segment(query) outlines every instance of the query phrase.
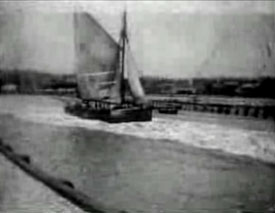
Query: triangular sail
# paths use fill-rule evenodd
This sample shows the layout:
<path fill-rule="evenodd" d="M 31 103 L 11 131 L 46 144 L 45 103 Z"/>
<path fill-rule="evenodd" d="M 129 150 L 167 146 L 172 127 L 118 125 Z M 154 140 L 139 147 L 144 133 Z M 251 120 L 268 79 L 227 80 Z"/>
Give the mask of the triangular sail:
<path fill-rule="evenodd" d="M 130 51 L 129 41 L 127 33 L 127 17 L 126 10 L 123 15 L 123 25 L 121 33 L 123 58 L 122 70 L 122 74 L 126 73 L 131 94 L 133 97 L 135 102 L 137 103 L 141 103 L 145 101 L 145 97 L 143 88 L 140 81 L 138 71 L 133 65 L 133 61 L 134 61 Z"/>
<path fill-rule="evenodd" d="M 75 36 L 76 62 L 77 81 L 80 98 L 92 100 L 106 100 L 119 103 L 124 100 L 125 91 L 124 80 L 124 73 L 126 74 L 131 94 L 136 102 L 140 103 L 145 101 L 145 94 L 139 78 L 138 70 L 133 67 L 133 59 L 130 53 L 127 35 L 126 22 L 126 12 L 124 15 L 123 27 L 121 35 L 122 47 L 122 52 L 121 48 L 99 24 L 93 18 L 90 14 L 84 13 L 75 13 L 74 16 Z"/>
<path fill-rule="evenodd" d="M 115 102 L 120 102 L 120 83 L 119 56 L 119 46 L 89 13 L 74 13 L 74 21 L 76 60 L 76 70 L 77 82 L 80 98 L 94 100 L 107 100 Z"/>
<path fill-rule="evenodd" d="M 128 46 L 126 53 L 126 68 L 127 78 L 130 90 L 131 93 L 136 102 L 144 102 L 145 100 L 145 94 L 142 85 L 140 81 L 140 78 L 137 67 L 134 66 L 134 61 L 129 48 Z"/>

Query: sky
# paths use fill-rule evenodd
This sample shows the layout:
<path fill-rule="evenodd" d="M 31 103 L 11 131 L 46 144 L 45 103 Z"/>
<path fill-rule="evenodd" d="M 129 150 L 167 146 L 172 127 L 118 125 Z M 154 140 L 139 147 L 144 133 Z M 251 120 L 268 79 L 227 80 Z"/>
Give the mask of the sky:
<path fill-rule="evenodd" d="M 40 11 L 51 11 L 53 10 L 61 12 L 64 11 L 70 11 L 83 8 L 93 12 L 121 13 L 121 9 L 122 10 L 126 8 L 129 12 L 144 12 L 155 13 L 164 12 L 168 11 L 174 13 L 180 12 L 191 13 L 274 13 L 274 1 L 261 1 L 263 0 L 255 1 L 256 0 L 250 1 L 234 1 L 230 0 L 224 1 L 147 1 L 79 1 L 65 1 L 67 0 L 59 1 L 14 1 L 10 1 L 1 1 L 1 4 L 5 4 L 7 8 L 14 10 L 20 10 L 29 9 Z"/>
<path fill-rule="evenodd" d="M 181 77 L 236 76 L 275 75 L 275 57 L 273 51 L 275 52 L 275 1 L 269 1 L 110 1 L 42 1 L 36 2 L 32 1 L 18 2 L 6 1 L 8 2 L 0 2 L 0 13 L 25 11 L 29 12 L 48 13 L 56 12 L 65 13 L 78 10 L 90 12 L 106 30 L 117 40 L 121 25 L 121 15 L 125 7 L 128 13 L 129 33 L 132 51 L 138 66 L 144 75 L 157 75 L 167 77 Z M 42 33 L 42 28 L 46 29 L 48 26 L 40 27 Z M 58 61 L 62 60 L 62 53 Z"/>

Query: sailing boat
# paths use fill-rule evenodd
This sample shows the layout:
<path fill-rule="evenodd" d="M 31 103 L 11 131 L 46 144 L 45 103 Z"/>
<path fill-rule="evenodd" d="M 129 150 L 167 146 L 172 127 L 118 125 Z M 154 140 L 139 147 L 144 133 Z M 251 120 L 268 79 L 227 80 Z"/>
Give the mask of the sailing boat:
<path fill-rule="evenodd" d="M 78 96 L 79 99 L 75 104 L 65 106 L 65 111 L 71 114 L 84 118 L 101 120 L 112 123 L 140 121 L 152 121 L 152 107 L 145 98 L 145 94 L 138 75 L 137 71 L 133 69 L 126 69 L 126 60 L 129 48 L 129 41 L 127 31 L 127 21 L 126 12 L 124 12 L 119 42 L 115 42 L 112 38 L 89 13 L 74 13 L 74 22 L 75 32 L 74 37 L 76 56 L 76 73 Z M 126 97 L 126 89 L 129 88 L 130 92 Z M 124 78 L 127 73 L 127 80 Z"/>

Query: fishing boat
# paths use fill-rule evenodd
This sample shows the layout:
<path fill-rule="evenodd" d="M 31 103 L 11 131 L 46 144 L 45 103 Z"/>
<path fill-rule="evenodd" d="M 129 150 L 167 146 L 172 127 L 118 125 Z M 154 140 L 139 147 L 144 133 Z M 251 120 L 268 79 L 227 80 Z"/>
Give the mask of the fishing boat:
<path fill-rule="evenodd" d="M 125 10 L 122 19 L 122 28 L 120 33 L 120 37 L 117 43 L 94 18 L 90 14 L 82 12 L 74 14 L 74 38 L 76 57 L 76 73 L 78 98 L 74 103 L 66 105 L 65 111 L 71 114 L 88 119 L 95 119 L 113 123 L 143 121 L 152 121 L 152 109 L 151 105 L 147 100 L 139 76 L 138 70 L 131 66 L 131 60 L 132 58 L 127 30 L 127 15 Z"/>

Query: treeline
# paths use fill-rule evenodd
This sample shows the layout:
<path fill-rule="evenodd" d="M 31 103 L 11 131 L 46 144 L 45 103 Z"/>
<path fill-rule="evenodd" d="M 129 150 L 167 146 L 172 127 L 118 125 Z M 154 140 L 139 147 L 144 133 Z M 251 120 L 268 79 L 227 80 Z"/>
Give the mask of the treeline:
<path fill-rule="evenodd" d="M 248 79 L 244 78 L 231 78 L 213 79 L 212 81 L 208 81 L 203 83 L 194 84 L 202 94 L 219 95 L 230 96 L 251 97 L 274 98 L 275 98 L 275 95 L 273 91 L 274 89 L 275 82 L 275 78 L 269 77 L 263 77 L 259 78 L 252 78 Z"/>
<path fill-rule="evenodd" d="M 218 95 L 229 96 L 254 97 L 275 98 L 274 88 L 275 86 L 275 77 L 243 78 L 204 78 L 182 79 L 165 78 L 146 76 L 141 78 L 142 84 L 147 94 L 180 95 L 189 94 Z M 5 92 L 4 90 L 13 88 L 14 92 L 23 93 L 56 93 L 61 91 L 63 93 L 75 93 L 77 85 L 75 75 L 71 74 L 52 74 L 34 71 L 35 70 L 12 70 L 6 71 L 0 70 L 0 92 Z M 7 87 L 7 85 L 13 85 L 13 87 Z"/>
<path fill-rule="evenodd" d="M 4 92 L 5 86 L 9 86 L 13 85 L 16 91 L 14 92 L 23 93 L 38 93 L 42 91 L 52 90 L 65 89 L 72 89 L 76 88 L 76 83 L 74 75 L 62 75 L 39 72 L 31 70 L 17 70 L 1 71 L 0 69 L 0 87 L 3 93 Z"/>
<path fill-rule="evenodd" d="M 168 95 L 183 94 L 189 94 L 212 95 L 234 96 L 245 97 L 256 97 L 271 98 L 275 98 L 274 88 L 275 86 L 275 77 L 244 78 L 235 78 L 231 77 L 215 78 L 204 78 L 182 79 L 163 78 L 147 77 L 143 77 L 142 82 L 146 92 L 150 94 L 164 94 Z"/>

